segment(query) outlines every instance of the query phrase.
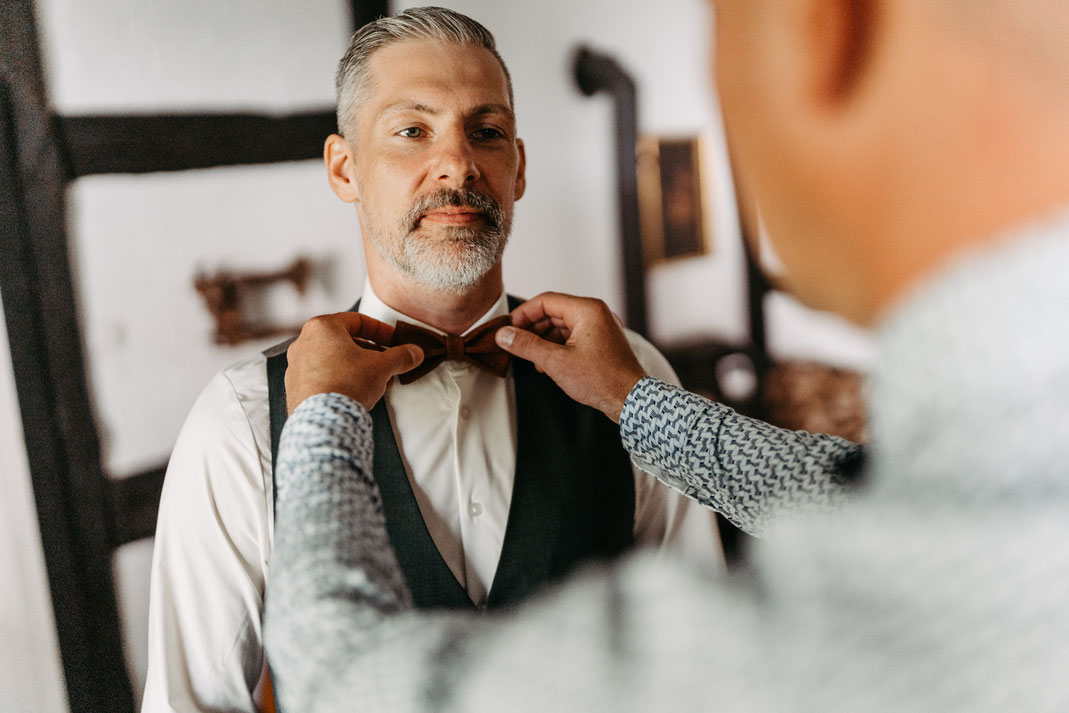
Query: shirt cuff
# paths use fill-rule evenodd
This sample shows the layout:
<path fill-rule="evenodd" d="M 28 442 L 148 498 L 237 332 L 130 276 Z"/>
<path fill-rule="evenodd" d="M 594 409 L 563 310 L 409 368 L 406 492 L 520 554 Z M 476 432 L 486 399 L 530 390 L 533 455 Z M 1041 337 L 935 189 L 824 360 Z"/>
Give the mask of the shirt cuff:
<path fill-rule="evenodd" d="M 641 379 L 633 388 L 625 401 L 620 418 L 620 432 L 624 447 L 632 454 L 635 464 L 675 487 L 683 487 L 682 480 L 678 484 L 670 481 L 681 480 L 670 474 L 682 468 L 694 422 L 702 414 L 718 407 L 715 403 L 671 384 L 647 376 Z"/>
<path fill-rule="evenodd" d="M 349 460 L 362 460 L 365 456 L 369 457 L 373 430 L 372 420 L 367 410 L 355 400 L 339 393 L 322 393 L 305 398 L 287 419 L 281 436 L 278 457 L 279 468 L 275 471 L 280 491 L 288 485 L 288 480 L 301 477 L 300 473 L 314 454 L 322 457 L 325 452 Z"/>
<path fill-rule="evenodd" d="M 349 421 L 353 423 L 371 425 L 371 420 L 368 411 L 356 400 L 340 393 L 332 392 L 315 394 L 304 399 L 288 418 L 300 421 L 319 421 L 326 427 L 335 420 Z"/>

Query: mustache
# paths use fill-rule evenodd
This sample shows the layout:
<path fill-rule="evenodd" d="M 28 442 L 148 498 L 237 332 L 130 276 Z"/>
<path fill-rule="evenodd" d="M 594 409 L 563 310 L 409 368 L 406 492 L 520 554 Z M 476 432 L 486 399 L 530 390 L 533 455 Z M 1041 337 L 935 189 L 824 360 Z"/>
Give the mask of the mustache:
<path fill-rule="evenodd" d="M 471 208 L 484 217 L 490 229 L 497 230 L 503 224 L 505 217 L 499 203 L 492 197 L 476 189 L 462 188 L 460 189 L 445 189 L 420 197 L 405 214 L 403 224 L 410 233 L 417 228 L 421 219 L 428 213 L 446 207 Z"/>

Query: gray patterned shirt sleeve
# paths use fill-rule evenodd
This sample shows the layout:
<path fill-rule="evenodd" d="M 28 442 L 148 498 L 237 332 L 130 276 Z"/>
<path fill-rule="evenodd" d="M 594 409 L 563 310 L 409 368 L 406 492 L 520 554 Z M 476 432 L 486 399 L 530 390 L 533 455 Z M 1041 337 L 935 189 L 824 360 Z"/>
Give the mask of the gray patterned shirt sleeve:
<path fill-rule="evenodd" d="M 673 488 L 721 513 L 742 530 L 759 536 L 776 517 L 789 511 L 827 509 L 837 505 L 845 495 L 847 477 L 859 465 L 863 448 L 844 439 L 801 431 L 788 431 L 738 414 L 731 409 L 664 382 L 648 377 L 639 381 L 628 396 L 620 418 L 621 438 L 637 464 Z"/>
<path fill-rule="evenodd" d="M 344 710 L 335 697 L 338 691 L 354 691 L 390 710 L 418 709 L 423 689 L 417 679 L 427 667 L 418 664 L 435 659 L 442 638 L 451 636 L 452 626 L 446 617 L 437 628 L 419 626 L 413 618 L 399 615 L 411 608 L 411 599 L 387 536 L 381 499 L 372 477 L 372 422 L 365 408 L 339 394 L 320 394 L 304 400 L 287 421 L 280 444 L 277 474 L 278 493 L 273 571 L 265 607 L 265 646 L 274 677 L 273 686 L 284 711 Z M 393 639 L 404 636 L 404 657 L 411 665 L 399 667 L 390 655 Z"/>

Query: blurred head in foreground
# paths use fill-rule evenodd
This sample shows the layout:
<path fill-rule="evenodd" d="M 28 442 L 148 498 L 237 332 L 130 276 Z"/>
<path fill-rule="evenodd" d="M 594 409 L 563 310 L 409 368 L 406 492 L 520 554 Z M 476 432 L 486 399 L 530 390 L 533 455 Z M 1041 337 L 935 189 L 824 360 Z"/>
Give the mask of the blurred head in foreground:
<path fill-rule="evenodd" d="M 858 324 L 871 325 L 918 281 L 962 251 L 997 240 L 1005 231 L 1051 213 L 1069 201 L 1069 22 L 1069 5 L 1039 0 L 769 0 L 715 0 L 715 65 L 729 143 L 742 185 L 757 204 L 771 240 L 787 269 L 789 286 L 810 306 L 839 312 Z"/>

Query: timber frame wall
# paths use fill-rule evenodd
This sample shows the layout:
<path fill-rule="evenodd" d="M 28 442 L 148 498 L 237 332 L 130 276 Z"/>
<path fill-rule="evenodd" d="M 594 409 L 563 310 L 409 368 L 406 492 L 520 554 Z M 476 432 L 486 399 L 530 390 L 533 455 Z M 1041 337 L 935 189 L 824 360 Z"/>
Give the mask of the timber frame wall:
<path fill-rule="evenodd" d="M 0 286 L 33 490 L 71 713 L 132 713 L 137 708 L 125 663 L 112 572 L 112 553 L 120 545 L 153 535 L 164 468 L 120 479 L 109 478 L 101 464 L 99 432 L 92 412 L 81 329 L 68 255 L 66 188 L 72 179 L 93 174 L 158 172 L 241 164 L 264 164 L 320 157 L 324 137 L 335 130 L 333 106 L 319 112 L 277 116 L 242 114 L 57 116 L 50 109 L 32 0 L 0 1 L 0 223 Z M 388 0 L 352 1 L 354 28 L 388 13 Z"/>

